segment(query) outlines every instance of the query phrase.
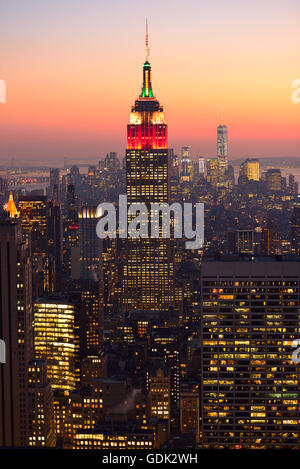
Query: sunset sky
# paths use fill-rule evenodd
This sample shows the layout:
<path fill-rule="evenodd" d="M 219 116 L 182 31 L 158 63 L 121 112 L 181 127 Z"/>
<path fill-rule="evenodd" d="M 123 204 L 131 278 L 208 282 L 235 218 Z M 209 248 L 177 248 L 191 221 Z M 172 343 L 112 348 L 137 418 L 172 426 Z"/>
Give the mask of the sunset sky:
<path fill-rule="evenodd" d="M 291 82 L 300 76 L 300 0 L 79 0 L 0 0 L 0 78 L 7 82 L 7 104 L 0 104 L 0 163 L 15 158 L 19 161 L 59 159 L 65 157 L 90 161 L 99 159 L 109 151 L 116 151 L 123 157 L 126 145 L 126 126 L 129 121 L 130 108 L 141 91 L 144 50 L 145 19 L 149 18 L 150 58 L 154 93 L 164 107 L 169 130 L 169 146 L 178 150 L 183 145 L 192 145 L 193 155 L 216 156 L 216 128 L 220 121 L 220 107 L 224 105 L 224 119 L 229 129 L 229 158 L 237 158 L 251 156 L 300 156 L 300 104 L 294 104 L 291 99 Z"/>

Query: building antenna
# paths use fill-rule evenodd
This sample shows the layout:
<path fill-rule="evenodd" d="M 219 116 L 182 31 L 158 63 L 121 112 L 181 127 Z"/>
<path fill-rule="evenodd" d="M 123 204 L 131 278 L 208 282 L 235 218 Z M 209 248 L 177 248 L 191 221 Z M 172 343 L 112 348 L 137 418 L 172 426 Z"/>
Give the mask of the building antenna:
<path fill-rule="evenodd" d="M 224 106 L 221 106 L 220 110 L 221 120 L 221 125 L 224 125 Z"/>
<path fill-rule="evenodd" d="M 149 47 L 149 43 L 148 26 L 148 22 L 146 18 L 146 31 L 145 40 L 146 50 L 145 48 L 146 54 L 146 61 L 148 61 L 150 53 Z"/>

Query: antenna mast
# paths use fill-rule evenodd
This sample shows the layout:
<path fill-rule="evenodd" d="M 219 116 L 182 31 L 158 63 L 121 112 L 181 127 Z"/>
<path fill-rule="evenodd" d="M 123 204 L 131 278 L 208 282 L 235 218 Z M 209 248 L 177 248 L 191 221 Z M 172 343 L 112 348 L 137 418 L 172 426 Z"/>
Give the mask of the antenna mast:
<path fill-rule="evenodd" d="M 149 47 L 149 43 L 148 28 L 148 22 L 146 18 L 146 28 L 145 43 L 146 47 L 145 52 L 146 50 L 146 61 L 148 61 L 150 53 Z"/>

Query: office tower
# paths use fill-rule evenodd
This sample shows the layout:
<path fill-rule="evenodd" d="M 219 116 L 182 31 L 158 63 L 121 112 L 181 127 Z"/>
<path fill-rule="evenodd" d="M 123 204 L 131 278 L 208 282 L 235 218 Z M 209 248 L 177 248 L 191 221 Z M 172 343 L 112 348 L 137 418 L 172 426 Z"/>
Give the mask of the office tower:
<path fill-rule="evenodd" d="M 50 169 L 50 177 L 49 196 L 52 200 L 53 199 L 58 202 L 59 197 L 60 179 L 60 172 L 59 168 L 53 168 L 55 169 Z"/>
<path fill-rule="evenodd" d="M 81 309 L 80 316 L 80 339 L 81 355 L 86 356 L 99 354 L 103 340 L 103 295 L 101 289 L 102 286 L 100 281 L 86 280 L 80 280 L 78 283 Z"/>
<path fill-rule="evenodd" d="M 219 125 L 217 129 L 217 153 L 219 164 L 220 169 L 223 173 L 227 170 L 228 166 L 228 129 L 226 125 Z"/>
<path fill-rule="evenodd" d="M 17 218 L 19 217 L 19 213 L 16 207 L 13 197 L 12 192 L 10 192 L 9 199 L 7 203 L 7 204 L 4 205 L 4 210 L 9 214 L 7 215 L 11 218 Z"/>
<path fill-rule="evenodd" d="M 299 365 L 292 362 L 293 341 L 299 339 L 300 302 L 299 297 L 300 263 L 296 261 L 284 261 L 262 257 L 252 261 L 243 259 L 217 261 L 208 259 L 201 266 L 202 313 L 201 330 L 202 351 L 201 382 L 201 428 L 203 448 L 296 448 L 299 444 L 300 429 L 299 412 Z"/>
<path fill-rule="evenodd" d="M 52 199 L 48 204 L 48 226 L 47 230 L 48 234 L 48 249 L 47 251 L 49 255 L 54 261 L 53 284 L 56 291 L 61 291 L 62 287 L 63 273 L 62 265 L 63 259 L 63 239 L 62 224 L 61 207 L 57 199 Z"/>
<path fill-rule="evenodd" d="M 0 177 L 0 204 L 1 206 L 6 202 L 7 198 L 7 180 L 3 178 Z"/>
<path fill-rule="evenodd" d="M 217 158 L 210 158 L 212 159 L 207 159 L 207 180 L 211 185 L 212 187 L 216 187 L 217 184 L 219 180 L 219 162 Z"/>
<path fill-rule="evenodd" d="M 288 188 L 289 186 L 289 192 L 293 195 L 298 195 L 298 184 L 295 180 L 295 176 L 291 174 L 289 174 L 289 178 L 288 179 L 289 183 Z"/>
<path fill-rule="evenodd" d="M 201 157 L 198 158 L 199 171 L 199 175 L 203 177 L 204 177 L 205 173 L 205 158 Z"/>
<path fill-rule="evenodd" d="M 251 181 L 259 181 L 260 174 L 259 161 L 258 159 L 247 159 L 241 164 L 239 174 L 239 178 L 242 182 Z"/>
<path fill-rule="evenodd" d="M 105 169 L 111 174 L 116 174 L 120 168 L 120 162 L 118 158 L 117 157 L 117 153 L 115 152 L 110 152 L 110 153 L 106 155 L 104 162 L 105 162 Z"/>
<path fill-rule="evenodd" d="M 291 246 L 291 252 L 299 256 L 300 254 L 300 207 L 296 206 L 293 209 L 291 216 L 290 226 Z"/>
<path fill-rule="evenodd" d="M 167 371 L 159 367 L 153 375 L 154 376 L 150 376 L 149 383 L 149 399 L 150 413 L 151 417 L 156 417 L 160 419 L 166 420 L 170 420 L 171 400 L 171 388 L 170 377 Z"/>
<path fill-rule="evenodd" d="M 28 411 L 28 366 L 32 351 L 32 317 L 31 276 L 31 265 L 28 255 L 27 248 L 22 242 L 20 221 L 16 219 L 0 219 L 0 338 L 4 341 L 6 350 L 6 363 L 0 363 L 0 446 L 26 446 L 28 442 L 28 424 L 29 420 Z"/>
<path fill-rule="evenodd" d="M 87 388 L 92 389 L 96 379 L 102 378 L 107 376 L 107 361 L 105 356 L 103 352 L 102 352 L 97 355 L 90 355 L 82 359 L 81 364 L 81 388 Z"/>
<path fill-rule="evenodd" d="M 182 434 L 188 433 L 193 431 L 197 442 L 199 441 L 199 432 L 200 416 L 199 411 L 200 407 L 199 396 L 199 383 L 186 382 L 181 384 L 180 391 L 180 429 Z"/>
<path fill-rule="evenodd" d="M 79 232 L 79 244 L 80 256 L 79 260 L 80 264 L 80 278 L 83 279 L 98 281 L 100 274 L 101 241 L 98 237 L 96 231 L 97 221 L 98 223 L 97 207 L 85 206 L 80 208 L 78 212 Z"/>
<path fill-rule="evenodd" d="M 151 203 L 164 203 L 169 201 L 169 172 L 167 126 L 165 120 L 163 108 L 153 94 L 151 79 L 151 68 L 147 54 L 143 69 L 143 85 L 141 94 L 131 109 L 130 120 L 127 129 L 126 174 L 128 204 L 139 203 L 144 203 L 147 207 L 150 218 L 151 216 Z M 170 252 L 170 240 L 162 237 L 161 229 L 159 238 L 127 238 L 127 258 L 123 273 L 123 306 L 124 310 L 140 309 L 145 310 L 156 310 L 167 311 L 173 304 L 173 264 Z"/>
<path fill-rule="evenodd" d="M 281 170 L 279 169 L 268 169 L 265 176 L 266 178 L 266 186 L 267 190 L 272 191 L 281 191 L 282 189 L 282 181 Z"/>
<path fill-rule="evenodd" d="M 170 148 L 172 149 L 169 149 L 169 156 L 170 174 L 170 178 L 173 177 L 178 178 L 179 176 L 179 161 L 178 156 L 174 153 L 174 149 Z"/>
<path fill-rule="evenodd" d="M 72 259 L 74 264 L 74 262 L 77 257 L 79 257 L 79 231 L 78 214 L 76 206 L 75 192 L 75 188 L 73 184 L 68 184 L 67 189 L 66 201 L 65 208 L 66 216 L 63 223 L 63 255 L 64 271 L 67 279 L 71 278 L 72 268 Z M 80 274 L 79 269 L 79 262 L 78 265 L 78 270 L 76 278 L 79 278 Z M 74 254 L 77 253 L 77 256 Z"/>
<path fill-rule="evenodd" d="M 19 208 L 23 237 L 30 240 L 31 250 L 32 255 L 34 256 L 42 252 L 43 254 L 47 249 L 47 231 L 48 221 L 47 200 L 46 196 L 19 196 Z"/>
<path fill-rule="evenodd" d="M 81 176 L 79 170 L 79 168 L 75 165 L 73 165 L 70 169 L 70 170 L 67 176 L 68 176 L 67 180 L 68 184 L 70 184 L 74 185 L 76 191 L 80 185 L 81 181 Z"/>
<path fill-rule="evenodd" d="M 34 273 L 34 292 L 52 291 L 54 287 L 53 280 L 53 271 L 54 267 L 52 259 L 50 259 L 48 251 L 48 206 L 46 196 L 19 196 L 19 208 L 22 230 L 23 239 L 30 245 L 30 253 L 32 257 Z"/>
<path fill-rule="evenodd" d="M 79 317 L 78 306 L 64 296 L 52 296 L 37 299 L 34 303 L 34 349 L 35 359 L 47 360 L 48 373 L 53 390 L 68 391 L 74 390 L 80 379 L 80 354 L 79 331 Z"/>
<path fill-rule="evenodd" d="M 50 382 L 47 376 L 47 368 L 46 361 L 42 360 L 31 360 L 29 364 L 28 383 L 28 400 L 30 420 L 29 425 L 29 446 L 43 447 L 41 446 L 50 447 L 55 446 L 56 438 L 55 434 L 54 417 L 53 394 Z"/>
<path fill-rule="evenodd" d="M 181 173 L 181 177 L 182 181 L 189 181 L 191 177 L 192 166 L 191 153 L 191 146 L 185 146 L 181 148 L 181 169 L 182 169 Z"/>

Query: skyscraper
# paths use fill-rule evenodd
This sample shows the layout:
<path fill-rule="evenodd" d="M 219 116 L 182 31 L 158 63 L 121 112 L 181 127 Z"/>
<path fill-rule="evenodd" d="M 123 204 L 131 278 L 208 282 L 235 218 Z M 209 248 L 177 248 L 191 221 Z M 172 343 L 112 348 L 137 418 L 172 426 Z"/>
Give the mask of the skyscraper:
<path fill-rule="evenodd" d="M 201 334 L 202 344 L 201 393 L 202 419 L 201 424 L 202 448 L 296 448 L 299 443 L 300 422 L 299 417 L 299 364 L 293 363 L 292 354 L 295 349 L 294 341 L 299 339 L 299 293 L 300 263 L 296 261 L 284 261 L 262 257 L 251 261 L 244 258 L 230 258 L 218 261 L 210 260 L 203 262 L 201 275 L 203 304 L 202 309 Z"/>
<path fill-rule="evenodd" d="M 54 278 L 54 269 L 52 256 L 49 256 L 48 241 L 48 206 L 46 196 L 27 195 L 29 196 L 19 196 L 19 208 L 22 230 L 23 239 L 27 241 L 30 247 L 30 253 L 32 257 L 33 267 L 35 273 L 34 284 L 34 291 L 52 291 L 54 287 L 53 276 Z"/>
<path fill-rule="evenodd" d="M 97 210 L 96 206 L 85 206 L 80 208 L 78 212 L 79 228 L 79 237 L 80 259 L 80 278 L 82 279 L 98 281 L 100 275 L 101 241 L 98 237 L 96 231 L 96 226 L 98 221 Z"/>
<path fill-rule="evenodd" d="M 191 148 L 191 146 L 185 146 L 181 148 L 181 169 L 182 167 L 181 177 L 182 181 L 189 181 L 191 177 L 192 169 Z"/>
<path fill-rule="evenodd" d="M 239 174 L 239 179 L 241 182 L 254 181 L 259 181 L 260 175 L 260 169 L 259 160 L 257 159 L 252 158 L 248 158 L 241 164 Z"/>
<path fill-rule="evenodd" d="M 290 225 L 291 248 L 291 252 L 299 256 L 300 254 L 300 207 L 296 205 L 293 209 L 291 216 Z"/>
<path fill-rule="evenodd" d="M 143 203 L 147 206 L 148 212 L 151 217 L 150 203 L 167 203 L 169 199 L 169 171 L 167 125 L 165 121 L 163 108 L 153 94 L 151 79 L 151 67 L 149 62 L 148 35 L 146 33 L 146 60 L 143 67 L 143 84 L 141 93 L 131 110 L 130 119 L 127 130 L 126 170 L 127 198 L 128 204 Z M 137 309 L 150 310 L 168 310 L 173 301 L 173 264 L 171 259 L 169 239 L 163 239 L 160 232 L 160 238 L 128 238 L 127 260 L 124 267 L 123 290 L 123 305 L 125 310 Z"/>
<path fill-rule="evenodd" d="M 79 333 L 79 317 L 77 305 L 65 297 L 59 295 L 50 297 L 40 298 L 35 301 L 34 308 L 34 351 L 36 359 L 47 360 L 48 375 L 51 380 L 53 390 L 66 391 L 74 390 L 80 378 Z"/>
<path fill-rule="evenodd" d="M 6 348 L 6 363 L 0 364 L 0 446 L 24 446 L 28 444 L 28 425 L 29 421 L 28 410 L 28 365 L 31 358 L 32 348 L 32 310 L 31 287 L 31 267 L 26 246 L 22 241 L 20 222 L 16 219 L 0 219 L 0 338 L 4 341 Z"/>
<path fill-rule="evenodd" d="M 217 131 L 217 152 L 219 163 L 220 169 L 226 170 L 228 166 L 228 131 L 227 126 L 222 124 L 218 126 Z"/>

